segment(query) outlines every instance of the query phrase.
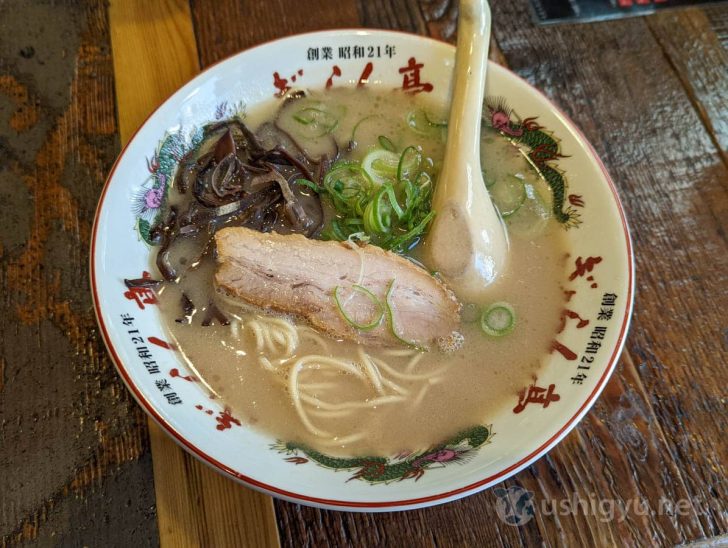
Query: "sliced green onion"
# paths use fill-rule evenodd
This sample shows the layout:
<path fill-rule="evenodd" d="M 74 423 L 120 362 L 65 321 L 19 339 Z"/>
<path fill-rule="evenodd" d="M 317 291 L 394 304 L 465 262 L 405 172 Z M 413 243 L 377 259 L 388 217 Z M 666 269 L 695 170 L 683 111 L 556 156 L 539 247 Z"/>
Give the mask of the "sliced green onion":
<path fill-rule="evenodd" d="M 506 218 L 513 214 L 519 209 L 526 199 L 526 192 L 523 179 L 509 174 L 506 178 L 493 185 L 489 190 L 490 194 L 502 217 Z"/>
<path fill-rule="evenodd" d="M 417 186 L 413 183 L 406 179 L 400 182 L 400 187 L 404 193 L 405 201 L 405 209 L 403 214 L 400 218 L 401 221 L 407 222 L 412 219 L 415 207 L 420 203 L 420 192 Z"/>
<path fill-rule="evenodd" d="M 392 152 L 396 152 L 396 147 L 392 141 L 388 138 L 385 136 L 381 135 L 378 137 L 378 141 L 381 147 L 386 150 Z"/>
<path fill-rule="evenodd" d="M 323 190 L 319 185 L 307 179 L 300 178 L 295 180 L 295 184 L 301 186 L 307 187 L 317 193 L 321 193 Z"/>
<path fill-rule="evenodd" d="M 370 242 L 385 249 L 401 252 L 411 247 L 420 235 L 424 233 L 434 216 L 430 209 L 433 182 L 431 173 L 435 173 L 434 164 L 416 147 L 408 147 L 400 154 L 381 148 L 371 149 L 360 163 L 353 161 L 336 161 L 325 175 L 318 189 L 334 210 L 335 214 L 321 234 L 323 238 L 344 241 L 354 233 L 364 233 Z M 304 185 L 315 189 L 312 183 Z"/>
<path fill-rule="evenodd" d="M 552 215 L 551 210 L 544 201 L 539 193 L 532 184 L 528 183 L 524 185 L 526 193 L 526 199 L 523 205 L 512 215 L 506 220 L 508 227 L 509 233 L 520 236 L 525 238 L 532 239 L 541 234 L 545 230 Z"/>
<path fill-rule="evenodd" d="M 351 325 L 357 329 L 365 331 L 371 330 L 377 327 L 381 322 L 385 312 L 385 308 L 380 299 L 368 289 L 358 284 L 354 284 L 351 290 L 361 293 L 367 297 L 376 305 L 377 309 L 374 319 L 367 323 L 362 324 L 355 321 L 348 315 L 341 302 L 339 294 L 341 286 L 334 287 L 334 299 L 338 309 L 343 318 Z"/>
<path fill-rule="evenodd" d="M 392 222 L 391 214 L 392 210 L 391 203 L 387 200 L 382 199 L 386 196 L 386 185 L 378 193 L 375 197 L 372 203 L 374 204 L 373 212 L 376 217 L 377 221 L 381 227 L 381 232 L 388 232 L 391 230 Z"/>
<path fill-rule="evenodd" d="M 440 141 L 444 141 L 447 134 L 447 124 L 440 122 L 435 122 L 431 121 L 426 112 L 420 109 L 416 109 L 406 114 L 406 124 L 412 131 L 421 136 L 432 139 L 436 139 Z"/>
<path fill-rule="evenodd" d="M 374 203 L 370 202 L 366 207 L 364 211 L 363 218 L 364 228 L 367 233 L 372 234 L 380 234 L 384 232 L 384 228 L 382 224 L 376 219 L 374 211 Z"/>
<path fill-rule="evenodd" d="M 360 120 L 353 126 L 351 137 L 350 141 L 356 141 L 356 135 L 361 125 L 368 121 L 378 118 L 383 118 L 385 117 L 379 114 L 374 114 L 365 117 Z"/>
<path fill-rule="evenodd" d="M 437 127 L 432 125 L 427 119 L 423 110 L 419 109 L 412 110 L 406 116 L 406 123 L 409 128 L 416 133 L 422 136 L 429 137 L 436 131 L 440 131 Z"/>
<path fill-rule="evenodd" d="M 490 188 L 496 183 L 496 179 L 494 177 L 490 177 L 487 173 L 485 169 L 482 169 L 481 171 L 484 182 L 486 188 Z"/>
<path fill-rule="evenodd" d="M 338 211 L 346 215 L 353 214 L 360 216 L 363 212 L 363 204 L 366 200 L 371 186 L 369 179 L 357 163 L 342 163 L 335 164 L 323 178 L 323 187 L 330 196 L 334 206 Z"/>
<path fill-rule="evenodd" d="M 390 243 L 390 249 L 397 250 L 402 250 L 403 244 L 410 242 L 411 240 L 425 232 L 427 226 L 434 217 L 436 212 L 430 211 L 419 223 L 406 233 L 394 239 Z"/>
<path fill-rule="evenodd" d="M 489 306 L 482 314 L 480 319 L 481 325 L 481 329 L 488 335 L 495 337 L 500 337 L 509 333 L 514 330 L 516 319 L 515 312 L 511 305 L 505 302 L 498 302 Z"/>
<path fill-rule="evenodd" d="M 334 115 L 327 111 L 312 107 L 307 107 L 300 110 L 293 115 L 293 119 L 300 124 L 306 127 L 304 134 L 310 137 L 319 137 L 333 132 L 338 125 L 339 121 Z"/>
<path fill-rule="evenodd" d="M 431 177 L 427 172 L 423 171 L 418 176 L 415 180 L 415 183 L 418 188 L 420 192 L 428 196 L 431 191 L 433 186 Z"/>
<path fill-rule="evenodd" d="M 358 227 L 363 226 L 363 222 L 361 219 L 357 218 L 347 218 L 342 221 L 346 226 Z"/>
<path fill-rule="evenodd" d="M 370 240 L 370 236 L 363 231 L 359 231 L 351 234 L 348 236 L 347 241 L 351 242 L 360 241 L 358 242 L 368 243 Z"/>
<path fill-rule="evenodd" d="M 370 178 L 374 182 L 380 185 L 396 177 L 400 157 L 393 152 L 382 149 L 374 149 L 366 155 L 362 161 L 361 168 Z"/>
<path fill-rule="evenodd" d="M 438 127 L 442 127 L 444 128 L 448 127 L 448 122 L 444 120 L 437 120 L 430 114 L 426 111 L 424 111 L 424 114 L 425 118 L 430 125 Z"/>
<path fill-rule="evenodd" d="M 411 175 L 418 171 L 419 171 L 422 160 L 422 155 L 419 149 L 413 146 L 409 146 L 403 151 L 398 163 L 397 174 L 397 178 L 400 182 L 405 179 L 409 179 Z"/>
<path fill-rule="evenodd" d="M 387 193 L 387 187 L 383 186 L 375 195 L 373 199 L 368 203 L 365 209 L 363 219 L 366 232 L 382 234 L 390 232 L 392 224 L 391 221 L 391 215 L 392 207 L 389 200 L 382 199 Z"/>
<path fill-rule="evenodd" d="M 390 297 L 393 291 L 396 278 L 394 278 L 390 281 L 385 298 L 385 303 L 387 318 L 391 333 L 397 340 L 406 345 L 421 351 L 427 350 L 415 342 L 409 341 L 401 337 L 397 332 L 394 319 L 393 311 L 391 306 Z"/>
<path fill-rule="evenodd" d="M 341 225 L 340 221 L 338 219 L 334 219 L 331 223 L 328 229 L 321 235 L 327 239 L 341 241 L 348 239 L 348 235 Z"/>
<path fill-rule="evenodd" d="M 306 108 L 301 110 L 297 113 L 292 116 L 294 120 L 304 125 L 308 125 L 312 123 L 316 120 L 317 116 L 314 115 L 314 113 L 318 113 L 324 116 L 325 112 L 318 109 L 312 108 Z"/>
<path fill-rule="evenodd" d="M 398 201 L 395 193 L 393 187 L 389 184 L 383 185 L 383 189 L 385 193 L 389 199 L 389 203 L 397 216 L 400 220 L 404 216 L 404 212 L 401 207 Z"/>

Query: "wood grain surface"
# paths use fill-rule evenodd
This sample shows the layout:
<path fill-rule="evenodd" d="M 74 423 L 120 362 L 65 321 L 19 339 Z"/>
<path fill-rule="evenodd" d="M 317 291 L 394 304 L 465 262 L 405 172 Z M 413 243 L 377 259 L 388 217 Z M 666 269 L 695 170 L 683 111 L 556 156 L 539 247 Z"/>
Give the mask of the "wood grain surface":
<path fill-rule="evenodd" d="M 724 162 L 728 163 L 728 84 L 728 52 L 715 33 L 711 31 L 711 20 L 705 12 L 695 9 L 662 12 L 651 17 L 647 20 L 649 28 L 664 51 L 666 57 L 686 90 L 693 105 L 714 143 Z"/>
<path fill-rule="evenodd" d="M 151 460 L 145 417 L 117 376 L 98 334 L 89 292 L 88 267 L 89 236 L 96 204 L 104 179 L 119 149 L 114 104 L 113 74 L 105 4 L 92 0 L 75 3 L 9 1 L 0 3 L 0 321 L 0 545 L 31 542 L 43 545 L 113 544 L 120 530 L 130 545 L 157 545 Z"/>
<path fill-rule="evenodd" d="M 256 43 L 294 33 L 326 28 L 362 26 L 401 29 L 454 42 L 458 4 L 453 0 L 221 0 L 165 1 L 117 0 L 111 4 L 111 33 L 102 1 L 28 3 L 17 0 L 0 4 L 0 307 L 4 320 L 0 325 L 0 544 L 84 545 L 190 545 L 213 546 L 277 543 L 271 500 L 230 482 L 180 452 L 155 426 L 151 428 L 154 474 L 145 418 L 116 376 L 99 339 L 91 311 L 86 267 L 90 226 L 103 179 L 119 147 L 147 112 L 200 68 Z M 637 266 L 637 297 L 632 327 L 619 366 L 593 409 L 569 436 L 544 458 L 504 483 L 534 492 L 536 518 L 520 528 L 507 526 L 498 519 L 492 490 L 440 507 L 402 513 L 364 514 L 324 511 L 275 500 L 278 535 L 285 546 L 456 546 L 477 545 L 668 546 L 704 539 L 727 540 L 728 512 L 726 380 L 728 376 L 728 66 L 728 6 L 670 11 L 647 17 L 585 25 L 537 27 L 531 21 L 527 0 L 493 0 L 494 58 L 545 92 L 581 127 L 612 173 L 630 220 Z M 584 500 L 575 512 L 557 512 L 560 502 Z M 55 25 L 30 25 L 34 21 L 53 21 Z M 114 71 L 118 110 L 114 110 Z"/>

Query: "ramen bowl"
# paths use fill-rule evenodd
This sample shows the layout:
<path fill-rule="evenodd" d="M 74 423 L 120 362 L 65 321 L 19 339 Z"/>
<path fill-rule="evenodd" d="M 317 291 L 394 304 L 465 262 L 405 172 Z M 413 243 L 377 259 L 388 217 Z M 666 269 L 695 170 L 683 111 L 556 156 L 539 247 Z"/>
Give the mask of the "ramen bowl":
<path fill-rule="evenodd" d="M 240 53 L 207 69 L 175 93 L 148 118 L 119 156 L 105 185 L 97 211 L 92 238 L 91 279 L 95 310 L 103 337 L 121 377 L 144 410 L 184 449 L 225 475 L 248 486 L 294 502 L 339 510 L 388 511 L 428 506 L 461 498 L 499 483 L 544 455 L 576 425 L 596 400 L 615 367 L 628 328 L 633 296 L 633 260 L 627 224 L 613 183 L 591 146 L 571 121 L 531 85 L 495 63 L 489 66 L 484 121 L 517 147 L 549 182 L 570 249 L 562 285 L 566 300 L 561 325 L 537 377 L 511 397 L 511 403 L 472 428 L 412 454 L 380 457 L 337 458 L 261 433 L 209 393 L 180 356 L 165 329 L 153 289 L 125 284 L 125 279 L 157 278 L 149 230 L 160 219 L 163 198 L 179 163 L 199 127 L 284 95 L 289 89 L 364 86 L 425 94 L 443 102 L 447 100 L 454 62 L 454 47 L 428 38 L 388 31 L 340 30 L 299 35 L 274 41 Z"/>

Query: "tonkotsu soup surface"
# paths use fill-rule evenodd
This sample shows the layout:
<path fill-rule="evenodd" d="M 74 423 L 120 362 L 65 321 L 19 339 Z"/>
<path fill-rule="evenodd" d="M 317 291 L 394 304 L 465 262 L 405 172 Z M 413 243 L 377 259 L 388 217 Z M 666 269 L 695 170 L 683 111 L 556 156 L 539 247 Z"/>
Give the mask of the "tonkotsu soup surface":
<path fill-rule="evenodd" d="M 567 255 L 563 228 L 553 219 L 518 210 L 542 202 L 546 211 L 550 211 L 550 191 L 516 146 L 491 129 L 484 129 L 481 155 L 487 183 L 510 214 L 506 220 L 510 243 L 509 268 L 488 290 L 484 303 L 463 303 L 462 344 L 457 350 L 421 352 L 404 344 L 386 348 L 363 348 L 349 341 L 337 340 L 315 332 L 300 320 L 242 306 L 219 294 L 212 283 L 216 264 L 212 253 L 206 253 L 198 266 L 183 273 L 178 283 L 165 283 L 160 293 L 161 308 L 173 340 L 193 371 L 245 426 L 256 428 L 280 440 L 299 442 L 330 454 L 388 456 L 428 448 L 471 426 L 490 424 L 495 413 L 518 402 L 518 392 L 533 382 L 546 359 L 559 326 L 565 298 L 562 286 Z M 446 109 L 402 93 L 353 89 L 311 93 L 279 114 L 280 100 L 249 111 L 244 123 L 253 130 L 278 116 L 279 123 L 294 133 L 296 120 L 280 120 L 312 108 L 301 116 L 305 131 L 337 141 L 341 158 L 361 163 L 373 149 L 392 148 L 397 155 L 410 146 L 421 147 L 422 156 L 433 160 L 428 168 L 435 178 L 444 147 Z M 515 326 L 510 333 L 497 337 L 484 334 L 478 313 L 497 301 L 508 303 L 515 313 Z M 212 301 L 232 324 L 223 326 L 219 320 L 205 327 L 201 321 Z M 200 253 L 193 242 L 177 244 L 174 254 L 188 264 Z M 180 303 L 183 293 L 197 308 L 187 323 Z M 190 198 L 170 189 L 169 202 L 183 209 Z M 349 364 L 361 375 L 337 366 L 315 366 L 317 359 L 325 364 L 330 360 Z M 311 154 L 330 146 L 319 136 L 312 138 Z M 323 199 L 327 223 L 337 216 L 327 197 Z M 364 361 L 377 367 L 381 379 L 373 383 Z M 292 393 L 291 368 L 303 358 L 306 365 L 300 366 Z M 420 242 L 407 254 L 417 261 Z M 519 185 L 528 195 L 520 206 Z"/>

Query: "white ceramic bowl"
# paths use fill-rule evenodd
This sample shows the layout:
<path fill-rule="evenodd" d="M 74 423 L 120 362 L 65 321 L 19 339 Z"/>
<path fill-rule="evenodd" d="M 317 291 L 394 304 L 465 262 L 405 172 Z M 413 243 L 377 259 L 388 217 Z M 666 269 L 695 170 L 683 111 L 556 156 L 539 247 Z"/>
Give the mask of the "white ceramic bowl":
<path fill-rule="evenodd" d="M 369 481 L 361 466 L 326 467 L 300 450 L 283 451 L 273 438 L 255 431 L 226 412 L 219 401 L 211 400 L 200 384 L 187 379 L 184 363 L 168 345 L 153 293 L 128 289 L 122 280 L 150 271 L 152 249 L 142 237 L 159 212 L 159 199 L 196 127 L 273 97 L 288 85 L 297 87 L 352 86 L 364 79 L 369 87 L 403 88 L 446 99 L 454 60 L 454 47 L 434 40 L 402 33 L 364 30 L 339 30 L 293 36 L 252 48 L 213 66 L 181 88 L 151 115 L 119 156 L 101 196 L 92 237 L 91 280 L 96 313 L 106 344 L 123 379 L 142 407 L 186 450 L 221 472 L 252 487 L 295 502 L 336 509 L 382 511 L 420 507 L 450 501 L 496 484 L 541 457 L 570 431 L 593 404 L 614 369 L 628 328 L 633 296 L 633 261 L 627 224 L 615 188 L 598 157 L 574 124 L 539 92 L 504 67 L 489 65 L 487 96 L 501 98 L 488 118 L 504 137 L 517 141 L 553 178 L 555 189 L 564 185 L 562 210 L 571 250 L 572 275 L 563 281 L 566 290 L 573 292 L 567 307 L 585 321 L 565 315 L 565 328 L 555 339 L 554 350 L 535 381 L 508 408 L 486 420 L 487 435 L 483 429 L 467 439 L 445 442 L 439 453 L 420 454 L 416 463 L 389 459 L 385 466 L 391 481 Z M 449 462 L 454 455 L 470 455 L 459 467 Z"/>

